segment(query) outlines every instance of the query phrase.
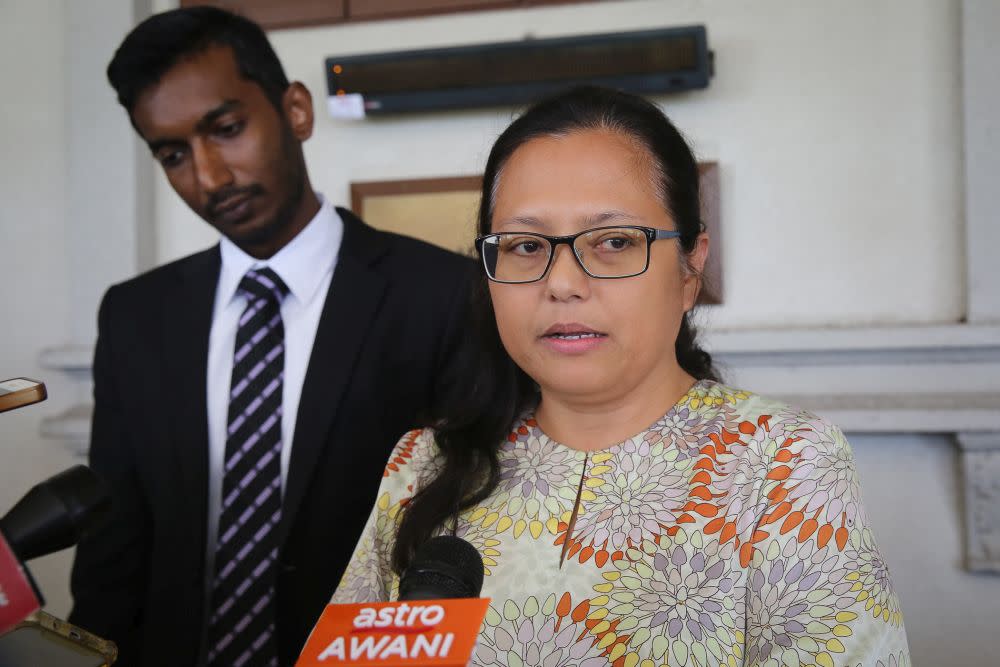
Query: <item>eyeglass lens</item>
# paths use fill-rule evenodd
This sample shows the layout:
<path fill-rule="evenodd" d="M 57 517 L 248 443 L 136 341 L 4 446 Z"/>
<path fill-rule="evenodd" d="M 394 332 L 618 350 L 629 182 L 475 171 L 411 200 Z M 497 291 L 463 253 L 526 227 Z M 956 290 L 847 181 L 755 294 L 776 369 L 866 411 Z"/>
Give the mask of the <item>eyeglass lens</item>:
<path fill-rule="evenodd" d="M 644 231 L 630 228 L 601 228 L 580 235 L 573 241 L 573 250 L 579 262 L 588 273 L 596 277 L 612 278 L 635 275 L 644 271 L 648 260 L 647 246 L 649 242 Z M 550 241 L 544 237 L 530 233 L 506 232 L 485 237 L 482 249 L 487 270 L 492 279 L 504 282 L 529 282 L 541 279 L 547 270 L 553 249 Z"/>

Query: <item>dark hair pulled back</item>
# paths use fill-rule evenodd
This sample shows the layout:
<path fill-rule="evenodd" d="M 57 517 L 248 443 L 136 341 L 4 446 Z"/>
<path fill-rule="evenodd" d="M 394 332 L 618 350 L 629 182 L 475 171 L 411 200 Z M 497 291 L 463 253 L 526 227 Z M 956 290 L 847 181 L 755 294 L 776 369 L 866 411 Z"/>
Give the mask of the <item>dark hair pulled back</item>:
<path fill-rule="evenodd" d="M 489 296 L 485 272 L 475 286 L 471 310 L 473 326 L 469 363 L 470 387 L 463 405 L 456 405 L 436 426 L 436 441 L 442 456 L 442 465 L 436 477 L 421 488 L 404 509 L 392 556 L 394 570 L 404 572 L 416 548 L 461 512 L 489 497 L 499 483 L 497 448 L 510 431 L 519 415 L 537 401 L 536 384 L 511 360 L 501 342 Z M 478 221 L 478 235 L 490 234 L 496 186 L 506 163 L 517 149 L 533 139 L 586 130 L 609 130 L 622 134 L 648 154 L 655 186 L 676 225 L 683 255 L 692 253 L 701 230 L 698 164 L 683 137 L 657 106 L 639 96 L 594 86 L 581 86 L 534 104 L 498 137 L 486 162 Z M 675 345 L 678 364 L 695 379 L 719 379 L 709 354 L 699 347 L 689 313 L 683 317 Z"/>

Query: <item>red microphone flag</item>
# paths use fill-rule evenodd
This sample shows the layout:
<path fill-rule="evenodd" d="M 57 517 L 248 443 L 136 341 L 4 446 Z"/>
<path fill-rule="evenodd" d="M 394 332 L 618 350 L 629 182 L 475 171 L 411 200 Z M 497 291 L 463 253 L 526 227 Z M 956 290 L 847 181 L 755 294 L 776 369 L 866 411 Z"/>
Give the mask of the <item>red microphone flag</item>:
<path fill-rule="evenodd" d="M 9 631 L 34 612 L 39 610 L 42 603 L 36 592 L 28 573 L 12 550 L 4 537 L 0 533 L 0 635 Z"/>

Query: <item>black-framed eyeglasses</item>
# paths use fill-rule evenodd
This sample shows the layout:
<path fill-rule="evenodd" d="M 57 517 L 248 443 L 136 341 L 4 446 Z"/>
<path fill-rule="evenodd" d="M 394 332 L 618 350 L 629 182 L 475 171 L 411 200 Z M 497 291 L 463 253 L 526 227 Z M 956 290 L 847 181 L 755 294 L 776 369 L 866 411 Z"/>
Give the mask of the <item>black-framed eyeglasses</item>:
<path fill-rule="evenodd" d="M 651 243 L 657 240 L 679 238 L 680 232 L 640 226 L 611 226 L 590 229 L 568 236 L 552 236 L 529 232 L 503 232 L 480 236 L 475 241 L 489 279 L 499 283 L 512 284 L 531 283 L 542 279 L 550 269 L 557 245 L 564 244 L 570 246 L 577 261 L 586 274 L 594 278 L 613 279 L 630 277 L 642 274 L 648 269 Z"/>

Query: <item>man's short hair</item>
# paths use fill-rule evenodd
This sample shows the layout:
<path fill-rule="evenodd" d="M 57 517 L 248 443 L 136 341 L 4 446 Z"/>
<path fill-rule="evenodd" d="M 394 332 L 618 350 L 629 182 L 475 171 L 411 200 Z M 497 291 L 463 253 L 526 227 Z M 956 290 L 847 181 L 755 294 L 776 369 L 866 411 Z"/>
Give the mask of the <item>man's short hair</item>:
<path fill-rule="evenodd" d="M 290 85 L 281 64 L 261 27 L 248 19 L 215 7 L 195 6 L 156 14 L 143 21 L 128 34 L 116 51 L 107 69 L 108 80 L 117 93 L 119 103 L 131 114 L 138 98 L 145 90 L 159 82 L 168 70 L 179 62 L 217 46 L 230 47 L 241 76 L 258 84 L 275 107 L 280 110 L 283 94 Z"/>

